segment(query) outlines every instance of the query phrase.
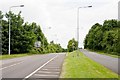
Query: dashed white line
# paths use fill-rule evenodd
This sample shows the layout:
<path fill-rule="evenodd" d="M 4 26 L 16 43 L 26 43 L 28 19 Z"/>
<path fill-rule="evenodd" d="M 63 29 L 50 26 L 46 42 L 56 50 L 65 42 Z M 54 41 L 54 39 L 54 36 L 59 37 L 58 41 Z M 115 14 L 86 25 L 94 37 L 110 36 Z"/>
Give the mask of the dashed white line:
<path fill-rule="evenodd" d="M 1 70 L 14 66 L 23 62 L 24 61 L 17 63 L 6 67 L 0 68 L 0 70 Z"/>

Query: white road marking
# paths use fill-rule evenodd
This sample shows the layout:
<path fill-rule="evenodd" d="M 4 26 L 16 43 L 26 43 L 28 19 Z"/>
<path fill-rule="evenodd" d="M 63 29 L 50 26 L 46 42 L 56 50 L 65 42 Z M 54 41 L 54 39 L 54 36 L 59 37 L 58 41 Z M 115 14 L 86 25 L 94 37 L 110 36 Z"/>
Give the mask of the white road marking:
<path fill-rule="evenodd" d="M 51 71 L 53 72 L 43 71 L 39 71 L 39 73 L 58 73 L 60 72 L 55 72 Z"/>
<path fill-rule="evenodd" d="M 35 74 L 35 76 L 59 76 L 57 75 L 47 75 L 39 74 Z"/>
<path fill-rule="evenodd" d="M 19 62 L 6 67 L 3 67 L 2 69 L 2 65 L 6 63 L 2 63 L 2 60 L 0 66 L 0 70 L 8 68 L 16 65 L 21 63 L 25 60 L 29 59 L 30 58 L 35 56 L 28 56 L 27 58 L 23 59 Z"/>
<path fill-rule="evenodd" d="M 49 70 L 59 70 L 61 69 L 53 68 L 55 69 L 51 68 L 47 68 L 45 69 L 41 69 L 46 71 Z"/>
<path fill-rule="evenodd" d="M 14 66 L 23 62 L 24 61 L 17 63 L 16 63 L 12 65 L 6 67 L 0 68 L 0 70 L 1 70 Z"/>
<path fill-rule="evenodd" d="M 47 67 L 49 68 L 45 68 L 48 69 L 60 69 L 60 67 Z"/>
<path fill-rule="evenodd" d="M 43 67 L 53 60 L 57 57 L 58 57 L 58 55 L 54 57 L 41 66 L 33 72 L 24 78 L 23 80 L 25 80 L 34 74 Z"/>
<path fill-rule="evenodd" d="M 48 69 L 41 69 L 44 70 L 50 70 Z"/>

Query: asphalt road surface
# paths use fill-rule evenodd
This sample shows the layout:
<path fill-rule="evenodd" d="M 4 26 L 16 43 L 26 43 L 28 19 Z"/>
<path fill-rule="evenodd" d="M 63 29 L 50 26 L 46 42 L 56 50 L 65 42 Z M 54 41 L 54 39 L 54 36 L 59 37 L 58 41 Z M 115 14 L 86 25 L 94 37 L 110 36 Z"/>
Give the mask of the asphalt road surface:
<path fill-rule="evenodd" d="M 62 64 L 64 60 L 65 56 L 65 53 L 58 53 L 60 54 L 54 53 L 50 53 L 52 54 L 37 55 L 24 57 L 11 59 L 3 60 L 2 61 L 2 68 L 1 66 L 0 71 L 2 71 L 2 78 L 25 78 L 23 79 L 30 78 L 59 78 L 61 69 L 62 68 Z"/>
<path fill-rule="evenodd" d="M 118 58 L 114 58 L 109 56 L 98 54 L 94 52 L 89 51 L 84 49 L 79 50 L 84 53 L 86 56 L 99 63 L 111 70 L 116 73 L 120 74 L 120 70 L 119 67 L 120 63 L 120 59 Z"/>

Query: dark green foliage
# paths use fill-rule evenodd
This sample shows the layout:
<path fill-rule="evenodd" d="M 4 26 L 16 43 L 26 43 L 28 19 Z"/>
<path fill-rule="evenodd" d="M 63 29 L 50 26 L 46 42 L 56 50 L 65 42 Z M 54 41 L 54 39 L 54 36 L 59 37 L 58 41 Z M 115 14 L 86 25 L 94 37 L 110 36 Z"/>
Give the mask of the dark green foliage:
<path fill-rule="evenodd" d="M 0 55 L 2 52 L 2 37 L 1 39 L 2 35 L 2 29 L 1 31 L 2 27 L 1 28 L 2 24 L 3 19 L 2 21 L 3 15 L 1 11 L 0 12 Z"/>
<path fill-rule="evenodd" d="M 67 52 L 68 50 L 67 49 L 63 49 L 62 52 Z"/>
<path fill-rule="evenodd" d="M 11 27 L 11 46 L 10 44 L 11 48 L 11 53 L 23 53 L 30 52 L 30 50 L 34 47 L 34 43 L 36 40 L 36 36 L 34 32 L 35 26 L 34 28 L 31 24 L 25 23 L 24 25 L 24 21 L 20 14 L 21 14 L 21 12 L 16 15 L 11 12 L 8 13 L 7 12 L 5 16 L 8 20 L 10 16 L 11 25 L 10 23 Z M 9 53 L 8 52 L 8 39 L 9 41 L 8 36 L 9 38 L 8 33 L 9 32 L 8 29 L 9 28 L 8 25 L 9 24 L 8 21 L 4 20 L 2 22 L 2 50 L 3 54 Z"/>
<path fill-rule="evenodd" d="M 47 50 L 47 52 L 50 53 L 56 53 L 64 51 L 63 50 L 63 48 L 59 45 L 61 44 L 55 44 L 52 40 L 49 45 L 48 43 Z"/>
<path fill-rule="evenodd" d="M 119 32 L 120 28 L 120 21 L 116 20 L 105 20 L 103 24 L 104 25 L 101 25 L 97 23 L 94 25 L 92 27 L 89 32 L 86 36 L 86 37 L 84 41 L 84 48 L 88 48 L 94 50 L 102 50 L 106 52 L 113 53 L 120 53 L 120 30 Z"/>
<path fill-rule="evenodd" d="M 79 42 L 75 41 L 74 37 L 73 39 L 69 40 L 67 47 L 69 52 L 71 52 L 75 50 L 77 50 L 78 43 Z"/>
<path fill-rule="evenodd" d="M 17 15 L 11 12 L 5 14 L 5 16 L 7 20 L 5 20 L 3 19 L 3 15 L 1 11 L 0 12 L 0 24 L 2 24 L 2 26 L 0 26 L 0 29 L 2 29 L 2 34 L 1 33 L 0 35 L 2 35 L 2 51 L 3 54 L 7 54 L 8 53 L 9 37 L 9 25 L 7 24 L 9 24 L 8 20 L 10 16 L 11 25 L 10 23 L 11 27 L 11 46 L 10 44 L 11 48 L 11 53 L 17 53 L 15 54 L 22 53 L 28 53 L 28 52 L 36 54 L 34 53 L 46 53 L 50 52 L 48 53 L 57 52 L 62 52 L 63 48 L 59 45 L 61 44 L 48 43 L 46 38 L 41 29 L 39 25 L 38 25 L 34 22 L 30 24 L 31 23 L 25 22 L 24 23 L 24 19 L 21 17 L 21 13 L 20 11 Z M 41 46 L 40 48 L 36 48 L 34 45 L 34 44 L 36 41 L 40 41 L 41 42 Z M 1 41 L 1 37 L 0 39 Z"/>

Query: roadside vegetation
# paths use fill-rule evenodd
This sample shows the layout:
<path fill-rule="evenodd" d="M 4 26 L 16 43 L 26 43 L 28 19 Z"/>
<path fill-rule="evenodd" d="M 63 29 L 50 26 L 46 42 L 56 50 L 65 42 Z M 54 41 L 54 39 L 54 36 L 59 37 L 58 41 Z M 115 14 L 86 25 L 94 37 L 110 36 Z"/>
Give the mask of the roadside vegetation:
<path fill-rule="evenodd" d="M 78 44 L 78 43 L 73 37 L 72 39 L 68 41 L 67 50 L 69 52 L 73 52 L 71 51 L 77 50 Z"/>
<path fill-rule="evenodd" d="M 99 54 L 110 56 L 116 58 L 120 58 L 120 55 L 117 55 L 109 52 L 109 53 L 102 51 L 98 50 L 94 50 L 88 49 L 87 50 L 98 53 Z"/>
<path fill-rule="evenodd" d="M 25 53 L 23 54 L 15 54 L 7 55 L 9 54 L 4 55 L 0 55 L 0 60 L 9 59 L 20 57 L 28 56 L 33 55 L 35 54 Z"/>
<path fill-rule="evenodd" d="M 78 51 L 73 51 L 75 52 L 67 53 L 67 55 L 62 68 L 61 78 L 118 78 L 118 74 L 117 74 L 106 68 L 102 65 L 92 60 L 87 57 L 82 53 Z"/>
<path fill-rule="evenodd" d="M 0 29 L 2 29 L 0 36 L 1 36 L 0 41 L 0 47 L 2 47 L 2 55 L 4 55 L 8 54 L 9 37 L 9 18 L 10 16 L 11 25 L 10 23 L 11 27 L 11 45 L 10 43 L 11 49 L 11 54 L 20 54 L 22 53 L 26 55 L 26 53 L 40 54 L 49 53 L 56 53 L 65 51 L 66 50 L 62 48 L 60 44 L 55 44 L 54 41 L 51 41 L 50 44 L 42 31 L 41 26 L 34 22 L 30 23 L 26 22 L 24 22 L 24 18 L 21 16 L 21 12 L 20 12 L 17 14 L 12 13 L 11 11 L 5 14 L 2 13 L 2 11 L 0 11 Z M 41 42 L 41 46 L 38 48 L 37 49 L 34 45 L 34 43 L 37 41 Z"/>
<path fill-rule="evenodd" d="M 101 51 L 108 54 L 111 54 L 120 56 L 120 21 L 118 20 L 105 20 L 102 26 L 101 24 L 97 23 L 90 28 L 92 29 L 90 29 L 88 34 L 87 34 L 85 39 L 84 42 L 84 48 L 96 51 Z"/>

